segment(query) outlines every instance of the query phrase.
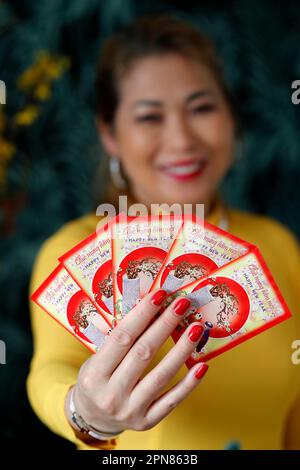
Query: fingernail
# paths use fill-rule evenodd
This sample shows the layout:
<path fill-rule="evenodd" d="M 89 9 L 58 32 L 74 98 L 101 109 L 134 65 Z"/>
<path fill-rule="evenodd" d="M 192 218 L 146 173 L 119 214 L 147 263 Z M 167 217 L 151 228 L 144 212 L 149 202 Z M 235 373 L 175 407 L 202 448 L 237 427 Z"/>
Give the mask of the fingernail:
<path fill-rule="evenodd" d="M 189 339 L 194 342 L 197 342 L 200 338 L 202 335 L 203 331 L 203 327 L 200 325 L 196 325 L 194 326 L 193 326 L 189 334 Z"/>
<path fill-rule="evenodd" d="M 198 379 L 201 379 L 206 373 L 209 367 L 206 363 L 202 363 L 198 369 L 197 369 L 195 373 L 195 377 Z"/>
<path fill-rule="evenodd" d="M 179 299 L 177 303 L 176 303 L 174 307 L 174 311 L 177 315 L 181 315 L 185 312 L 187 311 L 191 304 L 190 300 L 186 298 L 181 298 L 183 299 Z"/>
<path fill-rule="evenodd" d="M 152 296 L 151 300 L 153 304 L 157 306 L 161 305 L 165 298 L 166 298 L 167 294 L 168 293 L 164 290 L 159 290 Z"/>
<path fill-rule="evenodd" d="M 199 352 L 201 352 L 202 348 L 205 346 L 209 339 L 210 335 L 210 329 L 208 328 L 206 328 L 199 342 L 196 347 L 196 351 Z"/>

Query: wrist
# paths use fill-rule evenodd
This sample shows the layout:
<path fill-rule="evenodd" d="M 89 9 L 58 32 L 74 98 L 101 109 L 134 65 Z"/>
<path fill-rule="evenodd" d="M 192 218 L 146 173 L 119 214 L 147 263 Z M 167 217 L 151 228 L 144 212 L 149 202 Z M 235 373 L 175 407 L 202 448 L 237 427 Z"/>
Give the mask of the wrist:
<path fill-rule="evenodd" d="M 77 434 L 79 433 L 81 438 L 85 441 L 90 439 L 94 440 L 103 441 L 101 440 L 107 441 L 115 438 L 121 434 L 123 430 L 112 432 L 103 431 L 94 427 L 85 421 L 85 420 L 77 410 L 75 400 L 75 393 L 76 387 L 75 385 L 70 388 L 66 401 L 66 412 L 69 423 Z"/>

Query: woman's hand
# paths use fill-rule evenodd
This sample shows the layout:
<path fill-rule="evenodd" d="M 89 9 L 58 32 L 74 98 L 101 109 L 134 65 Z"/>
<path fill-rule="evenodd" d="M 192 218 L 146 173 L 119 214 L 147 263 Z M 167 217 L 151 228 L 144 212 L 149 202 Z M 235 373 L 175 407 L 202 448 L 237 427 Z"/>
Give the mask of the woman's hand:
<path fill-rule="evenodd" d="M 177 298 L 155 319 L 167 295 L 165 291 L 159 290 L 144 297 L 119 323 L 107 338 L 100 351 L 90 357 L 82 366 L 79 372 L 78 381 L 75 387 L 74 400 L 76 411 L 87 423 L 100 431 L 107 432 L 119 432 L 127 429 L 144 430 L 152 428 L 171 412 L 197 385 L 208 368 L 206 364 L 197 364 L 172 388 L 159 397 L 161 392 L 169 383 L 188 358 L 198 343 L 203 333 L 203 327 L 197 322 L 190 325 L 174 346 L 166 355 L 157 366 L 141 379 L 143 373 L 153 357 L 177 326 L 190 306 L 190 301 L 184 297 Z"/>

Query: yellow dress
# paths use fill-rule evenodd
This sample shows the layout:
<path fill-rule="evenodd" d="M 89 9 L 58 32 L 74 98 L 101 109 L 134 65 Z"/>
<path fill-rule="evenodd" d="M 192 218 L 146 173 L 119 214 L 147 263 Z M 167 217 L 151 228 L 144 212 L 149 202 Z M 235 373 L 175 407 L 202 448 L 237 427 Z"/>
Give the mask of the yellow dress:
<path fill-rule="evenodd" d="M 300 365 L 292 357 L 300 358 L 292 346 L 296 339 L 300 340 L 299 282 L 300 276 L 300 251 L 296 238 L 281 224 L 269 218 L 230 209 L 228 209 L 229 232 L 258 246 L 262 253 L 292 313 L 291 318 L 209 361 L 210 367 L 206 376 L 196 389 L 158 425 L 147 431 L 127 430 L 115 440 L 99 445 L 99 449 L 155 449 L 159 450 L 168 449 L 223 449 L 232 441 L 237 441 L 242 449 L 269 449 L 300 448 Z M 64 414 L 64 400 L 69 387 L 75 383 L 80 366 L 91 354 L 79 341 L 66 331 L 30 300 L 31 316 L 34 339 L 34 353 L 27 382 L 27 389 L 30 402 L 37 415 L 52 431 L 75 443 L 78 449 L 93 449 L 76 437 Z M 36 259 L 31 279 L 30 294 L 40 285 L 57 264 L 58 257 L 95 230 L 100 218 L 92 213 L 66 224 L 44 243 Z M 151 363 L 152 369 L 159 361 L 174 344 L 170 337 Z M 218 205 L 207 219 L 211 223 L 217 225 L 220 220 L 220 206 Z M 171 383 L 172 385 L 187 373 L 185 364 Z"/>

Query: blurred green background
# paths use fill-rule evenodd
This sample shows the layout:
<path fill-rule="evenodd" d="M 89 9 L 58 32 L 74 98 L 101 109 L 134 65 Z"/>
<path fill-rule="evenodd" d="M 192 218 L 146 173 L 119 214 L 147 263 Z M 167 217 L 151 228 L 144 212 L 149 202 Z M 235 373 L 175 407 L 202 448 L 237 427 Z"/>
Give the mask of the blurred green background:
<path fill-rule="evenodd" d="M 201 28 L 212 37 L 223 60 L 226 79 L 238 100 L 241 123 L 244 129 L 244 143 L 241 157 L 226 179 L 223 190 L 224 196 L 233 206 L 269 215 L 284 223 L 300 236 L 300 107 L 291 103 L 291 83 L 300 77 L 300 3 L 296 0 L 287 2 L 255 0 L 191 2 L 187 0 L 181 1 L 150 2 L 133 0 L 12 0 L 0 2 L 0 79 L 6 82 L 8 102 L 0 107 L 0 217 L 1 223 L 0 268 L 0 284 L 2 304 L 0 311 L 0 338 L 6 342 L 7 364 L 0 367 L 0 447 L 10 444 L 69 449 L 71 445 L 53 434 L 42 425 L 32 412 L 25 393 L 25 382 L 32 353 L 32 346 L 28 308 L 28 287 L 33 261 L 42 242 L 68 220 L 81 216 L 101 202 L 102 179 L 95 179 L 101 156 L 93 115 L 95 99 L 94 82 L 96 61 L 103 38 L 136 17 L 151 12 L 174 13 Z"/>

